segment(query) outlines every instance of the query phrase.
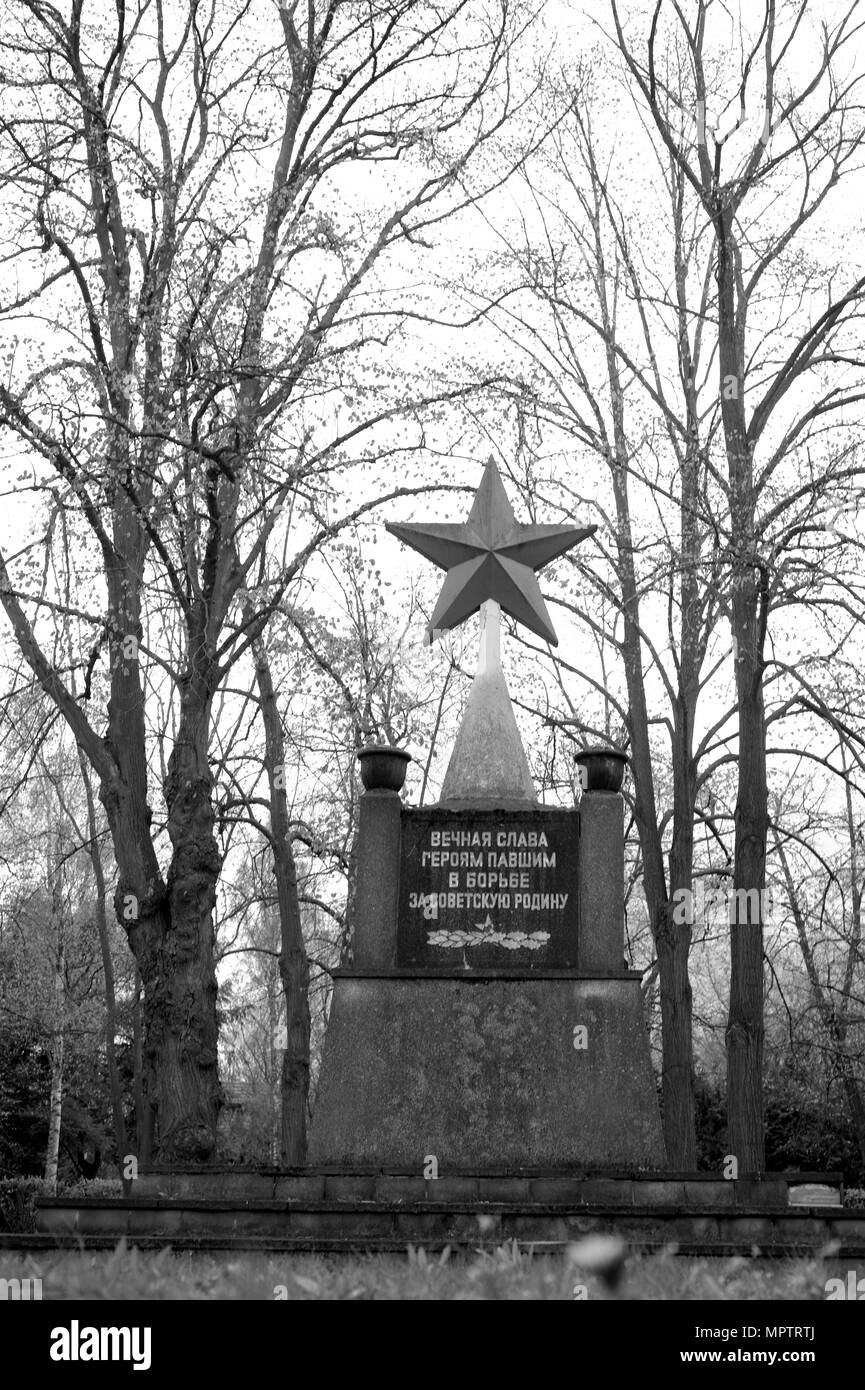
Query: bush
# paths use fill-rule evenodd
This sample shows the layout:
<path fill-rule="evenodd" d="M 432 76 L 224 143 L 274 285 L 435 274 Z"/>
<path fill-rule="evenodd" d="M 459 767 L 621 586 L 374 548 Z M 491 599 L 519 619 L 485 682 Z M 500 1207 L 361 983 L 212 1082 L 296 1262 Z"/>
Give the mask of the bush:
<path fill-rule="evenodd" d="M 73 1182 L 58 1184 L 57 1195 L 62 1197 L 105 1198 L 119 1198 L 123 1196 L 123 1185 L 120 1179 L 98 1178 L 89 1179 L 81 1178 Z"/>
<path fill-rule="evenodd" d="M 36 1205 L 40 1198 L 54 1195 L 42 1177 L 0 1177 L 0 1232 L 10 1233 L 31 1232 L 36 1231 Z M 91 1180 L 81 1179 L 75 1182 L 66 1184 L 58 1183 L 56 1195 L 61 1197 L 118 1198 L 123 1196 L 122 1183 L 118 1180 L 96 1178 Z"/>
<path fill-rule="evenodd" d="M 38 1197 L 49 1194 L 49 1188 L 43 1179 L 34 1177 L 0 1177 L 0 1231 L 17 1233 L 24 1232 L 32 1232 L 36 1230 L 35 1208 Z"/>
<path fill-rule="evenodd" d="M 695 1079 L 695 1116 L 697 1159 L 697 1169 L 715 1172 L 721 1172 L 728 1150 L 726 1140 L 726 1108 L 725 1089 L 722 1083 L 709 1081 L 698 1075 Z"/>
<path fill-rule="evenodd" d="M 853 1188 L 861 1187 L 865 1176 L 854 1128 L 843 1105 L 804 1092 L 787 1078 L 767 1084 L 765 1095 L 765 1158 L 767 1171 L 842 1172 L 845 1184 Z M 698 1168 L 719 1172 L 728 1153 L 725 1090 L 723 1083 L 697 1077 L 695 1085 L 695 1098 Z"/>
<path fill-rule="evenodd" d="M 47 1060 L 34 1029 L 23 1028 L 16 1030 L 4 1024 L 0 1028 L 0 1172 L 38 1177 L 44 1166 L 44 1160 L 49 1100 L 49 1081 Z"/>

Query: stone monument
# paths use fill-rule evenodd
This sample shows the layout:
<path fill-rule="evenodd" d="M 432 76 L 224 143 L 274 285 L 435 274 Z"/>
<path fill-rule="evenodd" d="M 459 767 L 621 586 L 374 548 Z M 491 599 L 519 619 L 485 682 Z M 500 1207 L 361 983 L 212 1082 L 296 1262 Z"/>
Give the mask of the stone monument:
<path fill-rule="evenodd" d="M 392 524 L 387 529 L 447 572 L 430 631 L 451 628 L 481 610 L 479 662 L 437 805 L 419 808 L 404 805 L 395 786 L 369 786 L 360 801 L 352 965 L 337 971 L 310 1142 L 310 1164 L 393 1168 L 418 1173 L 432 1158 L 443 1171 L 559 1167 L 653 1169 L 664 1167 L 665 1154 L 637 972 L 623 968 L 623 799 L 617 791 L 585 791 L 575 810 L 539 804 L 500 663 L 501 609 L 552 644 L 557 641 L 535 573 L 597 528 L 517 523 L 494 461 L 489 461 L 466 523 Z"/>

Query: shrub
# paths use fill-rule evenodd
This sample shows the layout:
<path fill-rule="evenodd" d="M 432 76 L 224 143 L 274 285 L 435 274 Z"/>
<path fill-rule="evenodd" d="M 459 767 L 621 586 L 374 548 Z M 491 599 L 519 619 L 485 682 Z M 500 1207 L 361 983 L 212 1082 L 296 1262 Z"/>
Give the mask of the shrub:
<path fill-rule="evenodd" d="M 861 1187 L 865 1176 L 854 1128 L 842 1102 L 806 1093 L 787 1078 L 767 1084 L 765 1095 L 765 1159 L 767 1171 L 840 1171 L 851 1188 Z M 698 1168 L 719 1172 L 728 1152 L 724 1083 L 699 1077 L 695 1081 L 695 1098 Z"/>
<path fill-rule="evenodd" d="M 35 1207 L 38 1197 L 49 1194 L 49 1189 L 43 1179 L 35 1177 L 0 1177 L 0 1231 L 17 1233 L 36 1231 Z"/>
<path fill-rule="evenodd" d="M 53 1195 L 44 1179 L 35 1177 L 6 1176 L 0 1178 L 0 1232 L 13 1233 L 36 1231 L 36 1206 L 39 1198 Z M 123 1194 L 121 1180 L 95 1178 L 91 1180 L 80 1179 L 72 1183 L 58 1184 L 56 1195 L 63 1197 L 101 1197 L 120 1198 Z"/>

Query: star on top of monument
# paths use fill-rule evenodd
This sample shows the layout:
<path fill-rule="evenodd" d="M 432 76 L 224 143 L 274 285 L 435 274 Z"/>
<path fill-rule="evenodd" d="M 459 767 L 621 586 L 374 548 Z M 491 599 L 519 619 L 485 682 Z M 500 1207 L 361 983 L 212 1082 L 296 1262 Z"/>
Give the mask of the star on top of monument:
<path fill-rule="evenodd" d="M 595 532 L 598 526 L 575 527 L 552 524 L 524 524 L 517 522 L 494 460 L 489 458 L 466 523 L 386 523 L 387 530 L 448 572 L 429 625 L 429 633 L 457 626 L 489 600 L 497 602 L 505 612 L 554 646 L 558 642 L 535 573 L 548 563 Z"/>

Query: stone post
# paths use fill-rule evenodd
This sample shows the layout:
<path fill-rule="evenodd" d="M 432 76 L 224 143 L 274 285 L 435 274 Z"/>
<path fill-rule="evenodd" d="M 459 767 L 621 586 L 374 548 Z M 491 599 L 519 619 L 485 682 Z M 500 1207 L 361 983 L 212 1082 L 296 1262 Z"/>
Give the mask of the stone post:
<path fill-rule="evenodd" d="M 579 970 L 590 973 L 621 972 L 624 968 L 623 890 L 624 886 L 624 801 L 620 793 L 605 791 L 585 791 L 580 800 L 580 920 Z"/>
<path fill-rule="evenodd" d="M 376 789 L 364 792 L 360 799 L 357 851 L 357 870 L 353 943 L 353 964 L 357 969 L 392 968 L 396 961 L 397 920 L 400 858 L 401 802 L 397 792 Z"/>

